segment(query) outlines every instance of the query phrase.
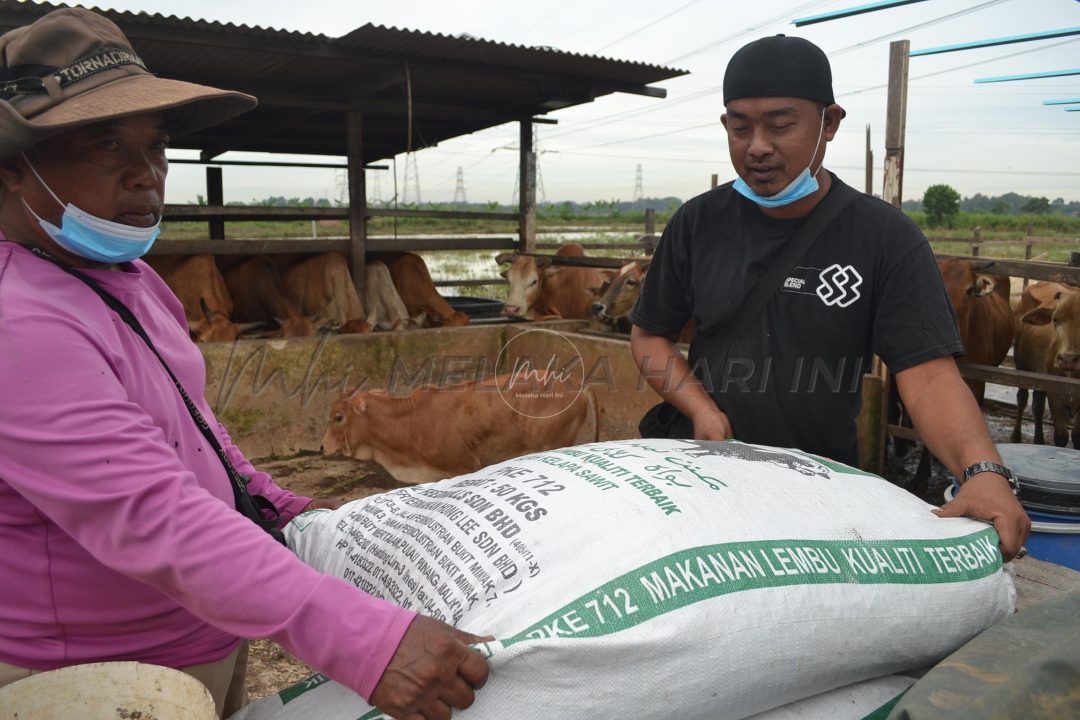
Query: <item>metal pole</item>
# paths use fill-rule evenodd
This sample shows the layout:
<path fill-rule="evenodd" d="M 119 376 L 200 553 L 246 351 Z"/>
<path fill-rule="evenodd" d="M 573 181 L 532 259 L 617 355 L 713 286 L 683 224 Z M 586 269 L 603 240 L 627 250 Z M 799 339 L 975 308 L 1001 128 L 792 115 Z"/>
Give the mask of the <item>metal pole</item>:
<path fill-rule="evenodd" d="M 865 163 L 865 193 L 869 195 L 873 195 L 873 152 L 871 146 L 871 139 L 870 124 L 866 124 L 866 140 Z"/>

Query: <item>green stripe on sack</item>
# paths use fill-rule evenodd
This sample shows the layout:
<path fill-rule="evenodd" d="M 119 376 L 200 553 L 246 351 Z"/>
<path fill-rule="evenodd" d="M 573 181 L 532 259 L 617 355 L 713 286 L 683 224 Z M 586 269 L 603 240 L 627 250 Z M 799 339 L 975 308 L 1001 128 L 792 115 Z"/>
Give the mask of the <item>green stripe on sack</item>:
<path fill-rule="evenodd" d="M 319 672 L 291 686 L 284 689 L 278 693 L 279 698 L 282 704 L 285 705 L 301 696 L 307 692 L 315 689 L 320 686 L 329 682 L 329 678 Z"/>
<path fill-rule="evenodd" d="M 863 717 L 862 720 L 885 720 L 907 691 L 905 690 L 869 714 Z"/>
<path fill-rule="evenodd" d="M 991 527 L 963 537 L 938 540 L 855 541 L 785 540 L 740 542 L 703 546 L 674 553 L 631 571 L 582 596 L 519 633 L 501 641 L 504 648 L 528 639 L 596 637 L 616 633 L 686 606 L 729 593 L 780 586 L 823 584 L 929 584 L 967 582 L 991 575 L 1003 566 L 996 533 Z"/>

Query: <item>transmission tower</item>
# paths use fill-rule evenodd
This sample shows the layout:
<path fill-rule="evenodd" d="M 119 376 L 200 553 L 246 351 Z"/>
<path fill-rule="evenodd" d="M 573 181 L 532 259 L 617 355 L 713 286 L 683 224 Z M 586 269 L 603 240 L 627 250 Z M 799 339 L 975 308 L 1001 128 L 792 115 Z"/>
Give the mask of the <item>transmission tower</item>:
<path fill-rule="evenodd" d="M 371 204 L 383 204 L 381 181 L 381 171 L 374 171 L 368 176 L 372 179 L 371 188 Z"/>
<path fill-rule="evenodd" d="M 415 153 L 407 152 L 405 158 L 404 181 L 404 185 L 402 193 L 402 204 L 412 203 L 417 204 L 421 204 L 420 184 L 417 163 Z"/>
<path fill-rule="evenodd" d="M 642 173 L 642 165 L 637 163 L 636 170 L 636 175 L 635 186 L 633 196 L 633 201 L 636 202 L 644 200 Z"/>
<path fill-rule="evenodd" d="M 541 167 L 539 162 L 540 150 L 537 128 L 534 124 L 533 129 L 533 150 L 536 157 L 535 168 L 537 197 L 539 203 L 547 203 Z M 515 173 L 515 182 L 510 205 L 517 205 L 519 201 L 519 194 L 520 172 Z"/>
<path fill-rule="evenodd" d="M 462 167 L 458 165 L 457 169 L 455 190 L 453 203 L 463 205 L 467 204 L 466 193 L 464 184 L 463 171 Z"/>

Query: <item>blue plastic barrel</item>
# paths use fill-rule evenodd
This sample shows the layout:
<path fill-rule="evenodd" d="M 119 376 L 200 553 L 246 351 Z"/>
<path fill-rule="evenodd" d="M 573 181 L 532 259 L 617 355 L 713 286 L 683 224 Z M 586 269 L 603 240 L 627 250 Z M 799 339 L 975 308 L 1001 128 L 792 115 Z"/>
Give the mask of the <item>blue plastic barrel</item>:
<path fill-rule="evenodd" d="M 1080 571 L 1080 450 L 1041 445 L 1021 444 L 999 444 L 997 447 L 1005 463 L 1016 474 L 1020 488 L 1020 500 L 1032 521 L 1032 531 L 1024 546 L 1032 557 L 1068 567 Z M 955 482 L 945 492 L 946 501 L 951 500 L 958 486 Z"/>

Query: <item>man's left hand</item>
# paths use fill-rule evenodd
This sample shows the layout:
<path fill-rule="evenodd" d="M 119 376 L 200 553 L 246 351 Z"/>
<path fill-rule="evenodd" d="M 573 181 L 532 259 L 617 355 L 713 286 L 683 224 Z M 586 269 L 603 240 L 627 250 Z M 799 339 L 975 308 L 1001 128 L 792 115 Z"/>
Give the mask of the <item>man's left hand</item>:
<path fill-rule="evenodd" d="M 984 472 L 973 476 L 961 486 L 953 500 L 933 512 L 942 518 L 967 516 L 992 523 L 999 536 L 1004 562 L 1009 562 L 1015 557 L 1027 538 L 1031 528 L 1030 520 L 1017 498 L 1013 494 L 1006 480 L 996 473 Z"/>
<path fill-rule="evenodd" d="M 303 508 L 302 512 L 318 509 L 336 510 L 341 506 L 341 502 L 328 499 L 314 499 Z"/>

